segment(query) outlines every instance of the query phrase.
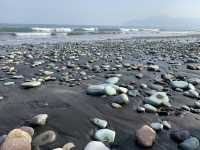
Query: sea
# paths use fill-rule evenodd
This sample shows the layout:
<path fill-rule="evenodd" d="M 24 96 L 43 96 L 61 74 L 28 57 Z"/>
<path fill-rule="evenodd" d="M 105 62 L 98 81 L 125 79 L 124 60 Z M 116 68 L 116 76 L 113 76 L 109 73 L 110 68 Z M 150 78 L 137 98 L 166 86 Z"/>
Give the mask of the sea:
<path fill-rule="evenodd" d="M 145 27 L 123 26 L 93 26 L 89 25 L 85 26 L 71 25 L 46 25 L 30 24 L 26 25 L 20 24 L 0 24 L 0 45 L 10 45 L 25 44 L 29 43 L 32 44 L 47 43 L 70 42 L 90 41 L 114 39 L 138 38 L 148 38 L 171 37 L 179 37 L 198 36 L 200 35 L 200 31 L 192 30 L 182 30 L 162 29 L 151 27 L 152 28 Z"/>

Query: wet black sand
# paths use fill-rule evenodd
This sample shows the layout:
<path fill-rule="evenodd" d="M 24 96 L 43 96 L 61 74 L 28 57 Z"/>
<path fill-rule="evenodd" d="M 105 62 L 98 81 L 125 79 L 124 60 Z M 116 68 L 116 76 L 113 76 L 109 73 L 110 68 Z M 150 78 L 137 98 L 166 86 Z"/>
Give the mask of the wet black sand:
<path fill-rule="evenodd" d="M 67 66 L 68 61 L 74 62 L 75 68 L 68 67 L 64 72 L 68 72 L 74 80 L 66 83 L 60 80 L 62 71 L 58 72 L 52 69 L 57 79 L 56 81 L 50 81 L 43 83 L 40 87 L 29 89 L 23 89 L 19 86 L 26 78 L 37 77 L 38 70 L 46 68 L 47 63 L 35 68 L 30 67 L 33 61 L 21 55 L 19 61 L 22 61 L 18 64 L 8 63 L 5 62 L 6 58 L 1 59 L 1 68 L 6 65 L 11 66 L 15 66 L 18 74 L 24 75 L 25 79 L 9 79 L 10 75 L 5 74 L 1 69 L 0 73 L 1 77 L 6 79 L 0 84 L 0 95 L 5 97 L 0 103 L 0 134 L 6 134 L 12 129 L 24 124 L 27 120 L 36 115 L 42 113 L 47 113 L 49 116 L 47 126 L 35 128 L 36 134 L 49 129 L 54 130 L 57 134 L 57 140 L 53 143 L 41 148 L 45 150 L 63 146 L 66 142 L 74 142 L 77 150 L 83 149 L 88 142 L 92 140 L 92 134 L 96 128 L 90 121 L 90 119 L 96 117 L 104 119 L 109 122 L 109 128 L 116 131 L 116 140 L 110 147 L 114 150 L 140 150 L 144 149 L 135 145 L 135 131 L 143 125 L 158 121 L 158 118 L 162 119 L 169 120 L 172 126 L 172 129 L 181 128 L 187 129 L 191 132 L 193 136 L 200 138 L 200 115 L 181 111 L 181 115 L 159 116 L 155 114 L 145 113 L 137 113 L 136 109 L 138 105 L 142 104 L 142 101 L 146 95 L 140 87 L 140 83 L 144 83 L 148 84 L 152 83 L 164 73 L 173 72 L 177 75 L 185 76 L 186 78 L 193 77 L 199 77 L 200 71 L 196 70 L 188 70 L 186 67 L 188 59 L 191 59 L 199 63 L 200 59 L 199 55 L 200 45 L 196 40 L 177 39 L 164 40 L 160 39 L 148 40 L 135 40 L 131 39 L 125 40 L 112 40 L 86 43 L 49 44 L 9 46 L 1 46 L 0 48 L 7 51 L 5 55 L 12 51 L 19 51 L 26 52 L 33 55 L 34 59 L 43 59 L 50 63 L 50 59 L 56 54 L 52 51 L 58 51 L 58 62 L 51 61 L 60 67 Z M 108 97 L 95 97 L 87 95 L 85 91 L 88 84 L 95 84 L 104 82 L 104 75 L 114 72 L 122 74 L 119 85 L 130 85 L 131 82 L 135 81 L 134 88 L 141 90 L 141 96 L 134 97 L 130 97 L 130 103 L 121 109 L 115 109 L 110 106 L 111 102 Z M 134 76 L 141 71 L 134 70 L 130 70 L 125 67 L 115 71 L 102 71 L 98 73 L 89 69 L 82 69 L 89 75 L 96 75 L 92 79 L 84 80 L 79 80 L 80 76 L 80 70 L 74 69 L 82 64 L 87 62 L 92 59 L 96 60 L 89 65 L 101 65 L 107 63 L 114 67 L 116 63 L 121 64 L 128 62 L 134 64 L 152 62 L 160 66 L 160 72 L 150 72 L 145 69 L 141 72 L 145 75 L 142 79 L 138 79 Z M 168 129 L 157 133 L 156 141 L 151 150 L 177 150 L 177 144 L 170 139 Z M 174 107 L 179 107 L 183 105 L 190 105 L 197 99 L 185 97 L 182 93 L 172 90 L 168 84 L 166 84 L 171 102 Z M 16 81 L 15 85 L 6 86 L 2 84 L 8 81 Z M 70 59 L 69 55 L 78 57 L 79 60 Z M 124 58 L 120 61 L 116 61 L 119 56 Z M 87 56 L 80 55 L 80 51 Z M 73 85 L 73 83 L 80 83 L 80 85 Z M 175 65 L 180 62 L 182 65 Z M 61 59 L 64 53 L 65 57 Z"/>

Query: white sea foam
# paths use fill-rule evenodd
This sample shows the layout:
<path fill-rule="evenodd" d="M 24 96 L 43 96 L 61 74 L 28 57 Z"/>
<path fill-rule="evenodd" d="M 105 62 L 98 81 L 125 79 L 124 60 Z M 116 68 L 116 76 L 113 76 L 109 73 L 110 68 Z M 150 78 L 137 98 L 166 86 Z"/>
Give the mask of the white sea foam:
<path fill-rule="evenodd" d="M 92 27 L 90 28 L 81 28 L 84 30 L 90 32 L 94 32 L 98 30 L 98 28 Z"/>
<path fill-rule="evenodd" d="M 120 28 L 120 31 L 124 33 L 131 32 L 138 32 L 140 30 L 136 28 Z"/>
<path fill-rule="evenodd" d="M 39 27 L 35 27 L 31 29 L 34 31 L 39 32 L 56 32 L 60 33 L 65 32 L 63 33 L 67 32 L 65 33 L 70 32 L 73 30 L 70 28 L 43 28 Z"/>
<path fill-rule="evenodd" d="M 159 32 L 160 30 L 161 29 L 151 28 L 144 28 L 140 29 L 141 31 L 152 32 Z"/>
<path fill-rule="evenodd" d="M 50 36 L 51 35 L 50 31 L 49 33 L 35 32 L 23 32 L 19 33 L 15 33 L 16 36 Z"/>

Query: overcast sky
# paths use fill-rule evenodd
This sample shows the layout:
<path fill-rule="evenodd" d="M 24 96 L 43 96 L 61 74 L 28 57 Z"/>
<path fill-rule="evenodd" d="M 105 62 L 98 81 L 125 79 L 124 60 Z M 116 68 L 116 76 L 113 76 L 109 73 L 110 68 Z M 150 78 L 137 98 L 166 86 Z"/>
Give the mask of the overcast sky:
<path fill-rule="evenodd" d="M 80 24 L 113 25 L 119 25 L 123 24 L 128 21 L 136 19 L 145 18 L 156 16 L 168 16 L 172 17 L 193 18 L 200 18 L 200 0 L 0 0 L 0 23 L 4 23 L 41 24 Z"/>

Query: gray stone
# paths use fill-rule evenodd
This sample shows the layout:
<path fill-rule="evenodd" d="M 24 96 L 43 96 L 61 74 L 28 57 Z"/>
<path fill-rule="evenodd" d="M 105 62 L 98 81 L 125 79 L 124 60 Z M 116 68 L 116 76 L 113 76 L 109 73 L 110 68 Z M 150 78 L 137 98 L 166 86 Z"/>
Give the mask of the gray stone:
<path fill-rule="evenodd" d="M 152 123 L 150 124 L 151 128 L 157 131 L 164 129 L 163 128 L 163 124 L 156 122 L 157 123 Z"/>
<path fill-rule="evenodd" d="M 179 148 L 183 150 L 198 150 L 200 145 L 199 141 L 196 137 L 192 137 L 188 139 L 187 139 L 181 143 L 179 144 Z"/>
<path fill-rule="evenodd" d="M 49 114 L 40 114 L 38 115 L 37 115 L 30 120 L 30 123 L 36 125 L 45 125 L 47 121 L 48 115 Z"/>
<path fill-rule="evenodd" d="M 115 131 L 108 129 L 101 129 L 97 131 L 96 130 L 95 137 L 94 135 L 95 139 L 96 139 L 103 142 L 113 143 L 115 139 L 115 135 L 116 135 Z"/>
<path fill-rule="evenodd" d="M 33 140 L 32 144 L 34 145 L 41 146 L 54 142 L 56 139 L 56 133 L 54 131 L 48 130 L 50 131 L 46 131 L 36 136 Z"/>
<path fill-rule="evenodd" d="M 107 126 L 108 122 L 105 120 L 104 120 L 97 118 L 93 118 L 92 121 L 94 124 L 101 128 L 105 128 Z"/>
<path fill-rule="evenodd" d="M 146 111 L 146 112 L 155 113 L 158 111 L 157 108 L 149 104 L 145 104 L 144 107 Z"/>
<path fill-rule="evenodd" d="M 187 89 L 189 85 L 188 82 L 184 81 L 171 81 L 171 84 L 173 88 Z"/>
<path fill-rule="evenodd" d="M 166 93 L 164 92 L 157 92 L 155 93 L 149 97 L 146 98 L 145 103 L 148 104 L 155 106 L 165 105 L 166 106 L 171 106 L 169 102 L 169 99 Z"/>
<path fill-rule="evenodd" d="M 90 95 L 98 96 L 106 94 L 105 93 L 105 85 L 103 84 L 99 84 L 101 85 L 89 85 L 87 89 L 87 94 Z"/>
<path fill-rule="evenodd" d="M 113 97 L 113 102 L 120 104 L 128 104 L 129 103 L 129 99 L 127 95 L 125 94 L 120 94 L 120 95 Z"/>
<path fill-rule="evenodd" d="M 119 79 L 118 77 L 113 77 L 109 78 L 104 82 L 110 84 L 114 84 L 118 83 Z"/>
<path fill-rule="evenodd" d="M 92 141 L 88 143 L 84 149 L 85 150 L 111 150 L 109 148 L 105 146 L 102 142 L 96 141 Z"/>

